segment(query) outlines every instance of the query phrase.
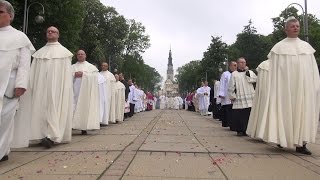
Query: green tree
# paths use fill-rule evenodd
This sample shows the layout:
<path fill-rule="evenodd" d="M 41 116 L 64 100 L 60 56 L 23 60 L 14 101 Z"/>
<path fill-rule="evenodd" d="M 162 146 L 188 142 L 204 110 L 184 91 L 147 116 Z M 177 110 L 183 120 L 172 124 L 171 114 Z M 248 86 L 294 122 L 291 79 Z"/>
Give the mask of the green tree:
<path fill-rule="evenodd" d="M 221 37 L 214 37 L 212 36 L 211 42 L 206 52 L 204 52 L 203 58 L 201 62 L 203 78 L 204 77 L 207 71 L 207 77 L 208 81 L 214 79 L 219 78 L 220 74 L 219 69 L 225 67 L 224 64 L 226 62 L 227 58 L 227 52 L 228 52 L 226 43 L 222 41 Z"/>
<path fill-rule="evenodd" d="M 129 26 L 129 30 L 126 36 L 125 41 L 125 45 L 124 54 L 128 54 L 141 53 L 146 52 L 144 51 L 150 47 L 150 40 L 149 35 L 145 34 L 145 27 L 139 22 L 137 22 L 133 19 L 127 20 L 127 22 Z"/>
<path fill-rule="evenodd" d="M 265 36 L 257 33 L 257 31 L 253 24 L 251 20 L 250 19 L 248 25 L 244 26 L 244 30 L 240 33 L 237 35 L 237 39 L 235 43 L 232 45 L 233 51 L 237 53 L 239 58 L 240 57 L 244 57 L 247 61 L 248 66 L 251 68 L 255 68 L 263 61 L 267 59 L 267 56 L 272 46 L 273 45 L 269 36 Z"/>
<path fill-rule="evenodd" d="M 55 26 L 59 29 L 60 33 L 60 42 L 67 48 L 72 51 L 74 51 L 78 48 L 79 44 L 79 33 L 81 30 L 83 23 L 84 11 L 84 7 L 81 1 L 77 0 L 43 0 L 41 2 L 45 9 L 44 15 L 45 20 L 42 24 L 37 24 L 34 20 L 38 13 L 42 11 L 41 7 L 37 4 L 30 6 L 29 16 L 28 31 L 28 36 L 32 42 L 36 49 L 38 49 L 46 44 L 46 38 L 45 34 L 46 30 L 49 26 Z M 12 0 L 8 2 L 10 2 L 14 5 L 16 12 L 15 19 L 12 25 L 16 28 L 22 30 L 24 13 L 24 1 L 18 0 Z M 29 6 L 31 3 L 38 2 L 37 0 L 29 0 L 28 2 Z"/>
<path fill-rule="evenodd" d="M 203 73 L 201 62 L 200 60 L 193 60 L 195 61 L 190 61 L 190 62 L 177 69 L 177 73 L 175 76 L 176 79 L 179 85 L 179 89 L 180 93 L 184 93 L 195 89 L 200 85 L 199 83 L 203 77 Z"/>

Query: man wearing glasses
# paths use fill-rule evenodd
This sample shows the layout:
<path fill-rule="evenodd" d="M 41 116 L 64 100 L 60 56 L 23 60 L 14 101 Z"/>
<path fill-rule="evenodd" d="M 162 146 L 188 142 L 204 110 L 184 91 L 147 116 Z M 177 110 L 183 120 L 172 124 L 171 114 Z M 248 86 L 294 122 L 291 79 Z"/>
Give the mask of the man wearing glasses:
<path fill-rule="evenodd" d="M 59 36 L 59 30 L 54 26 L 48 28 L 46 32 L 47 44 L 32 55 L 33 59 L 30 74 L 30 91 L 26 95 L 26 100 L 22 102 L 21 111 L 21 115 L 18 119 L 22 118 L 31 122 L 30 140 L 35 140 L 36 142 L 40 140 L 42 145 L 47 148 L 51 148 L 54 143 L 69 142 L 71 141 L 72 128 L 73 104 L 72 75 L 71 66 L 71 62 L 73 54 L 58 42 Z"/>

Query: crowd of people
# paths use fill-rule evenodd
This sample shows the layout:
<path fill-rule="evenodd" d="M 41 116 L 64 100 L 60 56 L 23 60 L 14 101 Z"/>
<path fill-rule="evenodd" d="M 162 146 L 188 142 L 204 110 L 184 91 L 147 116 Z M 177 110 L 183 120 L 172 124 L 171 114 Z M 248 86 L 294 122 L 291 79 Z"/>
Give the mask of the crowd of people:
<path fill-rule="evenodd" d="M 136 113 L 154 109 L 155 99 L 150 92 L 145 93 L 131 79 L 126 81 L 122 73 L 116 74 L 111 73 L 106 62 L 102 63 L 100 73 L 97 67 L 87 61 L 86 52 L 81 49 L 76 52 L 77 63 L 71 65 L 73 54 L 59 43 L 59 30 L 52 26 L 46 30 L 47 45 L 36 51 L 27 36 L 10 25 L 14 18 L 14 9 L 8 1 L 0 0 L 0 94 L 0 161 L 5 161 L 9 159 L 10 148 L 17 148 L 26 147 L 34 143 L 40 144 L 46 148 L 50 148 L 55 144 L 71 142 L 72 134 L 79 132 L 74 130 L 80 130 L 82 135 L 86 135 L 89 131 L 98 129 L 111 123 L 119 123 L 131 117 Z"/>
<path fill-rule="evenodd" d="M 0 0 L 0 137 L 0 161 L 6 161 L 11 147 L 28 147 L 30 143 L 39 143 L 46 148 L 51 148 L 54 144 L 71 142 L 72 130 L 80 130 L 84 136 L 91 130 L 96 130 L 111 123 L 121 122 L 137 113 L 154 109 L 158 101 L 160 109 L 183 109 L 184 105 L 187 110 L 196 111 L 204 116 L 212 114 L 214 118 L 222 121 L 222 126 L 237 132 L 238 136 L 248 136 L 277 144 L 279 148 L 287 147 L 291 148 L 296 147 L 297 152 L 310 155 L 311 153 L 306 146 L 308 142 L 315 142 L 319 118 L 320 103 L 320 84 L 318 68 L 314 56 L 315 50 L 306 42 L 298 38 L 300 27 L 298 20 L 294 18 L 289 18 L 285 25 L 286 38 L 275 45 L 271 50 L 268 56 L 268 60 L 262 62 L 257 69 L 257 74 L 248 68 L 244 57 L 229 63 L 229 70 L 223 73 L 219 81 L 214 81 L 213 87 L 209 87 L 206 81 L 202 83 L 201 87 L 186 96 L 184 101 L 179 95 L 168 97 L 162 95 L 157 99 L 149 92 L 145 93 L 141 88 L 130 79 L 126 81 L 122 73 L 113 74 L 109 71 L 107 62 L 102 63 L 100 73 L 97 67 L 87 61 L 85 51 L 81 49 L 76 52 L 77 63 L 71 64 L 73 54 L 58 42 L 59 36 L 59 30 L 55 27 L 49 27 L 46 32 L 47 44 L 37 51 L 25 34 L 17 30 L 10 25 L 14 18 L 14 9 L 8 1 Z"/>
<path fill-rule="evenodd" d="M 256 69 L 256 73 L 247 67 L 245 58 L 242 57 L 229 63 L 229 70 L 222 74 L 220 80 L 215 80 L 211 89 L 207 86 L 207 82 L 202 83 L 202 87 L 193 92 L 188 93 L 185 99 L 188 110 L 200 112 L 201 115 L 207 115 L 208 110 L 212 110 L 213 118 L 222 121 L 222 127 L 229 127 L 231 131 L 236 131 L 238 136 L 248 136 L 263 140 L 263 141 L 276 144 L 280 148 L 286 147 L 291 148 L 296 147 L 296 152 L 304 154 L 311 155 L 311 152 L 306 148 L 307 143 L 315 143 L 319 119 L 320 103 L 320 91 L 319 70 L 314 55 L 315 50 L 306 42 L 298 38 L 300 27 L 299 22 L 295 17 L 291 17 L 286 20 L 285 26 L 286 38 L 278 43 L 273 47 L 268 55 L 268 60 L 263 61 Z"/>
<path fill-rule="evenodd" d="M 160 95 L 158 99 L 159 109 L 166 109 L 179 110 L 183 109 L 183 106 L 184 102 L 180 95 L 174 96 L 170 96 L 168 97 L 164 95 Z"/>

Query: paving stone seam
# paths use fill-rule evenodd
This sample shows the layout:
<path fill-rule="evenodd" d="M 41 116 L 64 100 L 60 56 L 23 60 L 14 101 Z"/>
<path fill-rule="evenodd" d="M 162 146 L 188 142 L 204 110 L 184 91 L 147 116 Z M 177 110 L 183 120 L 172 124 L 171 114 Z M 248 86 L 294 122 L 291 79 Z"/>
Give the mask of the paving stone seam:
<path fill-rule="evenodd" d="M 225 173 L 219 165 L 219 164 L 213 162 L 215 162 L 213 158 L 210 154 L 210 152 L 200 141 L 191 129 L 184 120 L 179 112 L 178 113 L 178 114 L 183 123 L 186 125 L 187 129 L 191 132 L 194 137 L 198 142 L 207 152 L 207 153 L 213 164 L 214 165 L 218 167 L 218 168 L 221 172 L 225 178 L 227 180 L 229 179 Z M 204 118 L 205 120 L 205 118 L 201 116 L 203 120 Z"/>
<path fill-rule="evenodd" d="M 53 154 L 53 152 L 49 152 L 51 153 L 46 154 L 35 159 L 33 159 L 16 167 L 14 167 L 14 168 L 7 171 L 1 174 L 0 175 L 3 175 L 9 172 L 21 167 L 32 162 L 44 157 L 49 155 Z"/>
<path fill-rule="evenodd" d="M 299 165 L 304 167 L 309 170 L 314 172 L 319 175 L 320 175 L 320 172 L 316 171 L 312 169 L 310 169 L 308 165 L 306 165 L 299 163 L 291 158 L 290 158 L 286 156 L 283 157 Z M 303 161 L 308 162 L 306 163 L 314 165 L 320 168 L 320 166 L 318 166 L 318 165 L 311 162 L 300 157 L 293 154 L 289 154 L 292 155 L 294 157 L 298 158 Z"/>
<path fill-rule="evenodd" d="M 119 155 L 110 166 L 107 167 L 100 175 L 97 179 L 101 179 L 105 175 L 109 176 L 108 174 L 110 171 L 115 173 L 109 175 L 118 176 L 122 179 L 125 173 L 134 159 L 138 151 L 145 141 L 153 128 L 154 127 L 161 116 L 161 112 L 159 112 L 148 124 L 133 141 L 124 148 Z M 126 154 L 126 152 L 132 152 L 133 150 L 129 150 L 131 149 L 129 148 L 133 146 L 134 151 L 134 154 Z M 124 161 L 125 159 L 125 155 L 130 156 L 126 158 L 130 161 Z M 124 163 L 120 167 L 120 169 L 116 169 L 119 168 L 119 163 Z M 116 173 L 114 172 L 118 172 L 119 174 Z"/>

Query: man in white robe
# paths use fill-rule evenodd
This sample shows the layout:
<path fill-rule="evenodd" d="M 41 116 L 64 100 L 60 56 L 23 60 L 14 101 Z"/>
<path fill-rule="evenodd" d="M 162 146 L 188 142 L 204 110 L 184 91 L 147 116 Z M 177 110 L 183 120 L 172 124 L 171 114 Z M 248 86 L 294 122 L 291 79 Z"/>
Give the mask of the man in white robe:
<path fill-rule="evenodd" d="M 232 126 L 237 133 L 238 136 L 245 136 L 251 109 L 252 105 L 253 98 L 255 93 L 253 85 L 256 81 L 257 77 L 253 71 L 249 70 L 246 64 L 246 60 L 242 57 L 237 60 L 237 65 L 238 69 L 232 73 L 229 83 L 228 88 L 228 96 L 233 103 L 232 108 Z"/>
<path fill-rule="evenodd" d="M 119 75 L 115 74 L 116 83 L 115 84 L 115 100 L 117 103 L 116 102 L 115 112 L 116 110 L 115 117 L 117 122 L 123 122 L 124 118 L 125 101 L 125 85 L 119 81 Z"/>
<path fill-rule="evenodd" d="M 162 110 L 166 108 L 166 97 L 163 95 L 162 94 L 159 98 L 160 102 L 160 109 L 162 109 Z"/>
<path fill-rule="evenodd" d="M 99 91 L 98 78 L 99 72 L 97 68 L 92 64 L 86 61 L 86 53 L 82 50 L 77 51 L 77 63 L 72 65 L 73 80 L 74 100 L 73 129 L 81 130 L 82 135 L 86 135 L 88 130 L 93 130 L 100 129 L 100 108 Z"/>
<path fill-rule="evenodd" d="M 184 101 L 180 96 L 179 94 L 178 98 L 179 102 L 179 109 L 182 110 L 183 109 L 183 105 Z"/>
<path fill-rule="evenodd" d="M 14 11 L 13 7 L 9 2 L 0 0 L 0 11 L 2 12 L 0 15 L 0 82 L 0 162 L 9 160 L 8 154 L 10 153 L 10 147 L 13 139 L 14 127 L 18 125 L 22 125 L 19 130 L 24 131 L 23 127 L 27 129 L 30 124 L 22 122 L 18 124 L 14 122 L 14 118 L 18 105 L 19 98 L 24 94 L 27 89 L 30 69 L 31 55 L 34 51 L 34 47 L 26 35 L 10 26 L 10 24 L 14 18 Z M 19 132 L 22 136 L 16 136 L 16 141 L 20 141 L 20 138 L 24 138 L 23 132 Z M 12 142 L 15 144 L 18 142 Z"/>
<path fill-rule="evenodd" d="M 174 108 L 172 109 L 179 110 L 179 106 L 180 104 L 178 96 L 177 96 L 173 98 L 173 106 Z"/>
<path fill-rule="evenodd" d="M 17 113 L 16 119 L 18 120 L 31 122 L 30 136 L 29 139 L 37 141 L 40 140 L 42 145 L 47 148 L 51 148 L 54 143 L 66 143 L 71 141 L 72 129 L 73 102 L 72 79 L 71 63 L 73 54 L 58 42 L 59 36 L 59 30 L 54 27 L 49 27 L 46 32 L 48 43 L 43 47 L 32 55 L 33 59 L 30 72 L 29 89 L 26 94 L 21 100 L 20 109 Z"/>
<path fill-rule="evenodd" d="M 237 69 L 237 64 L 235 61 L 231 61 L 229 64 L 229 71 L 225 71 L 221 76 L 220 81 L 220 85 L 218 93 L 218 95 L 221 101 L 222 109 L 221 115 L 222 127 L 229 127 L 231 131 L 235 129 L 231 126 L 232 124 L 232 103 L 229 97 L 228 96 L 228 86 L 231 76 L 232 72 L 236 71 Z"/>
<path fill-rule="evenodd" d="M 128 95 L 128 101 L 130 105 L 130 112 L 128 116 L 128 117 L 132 117 L 134 114 L 135 107 L 135 103 L 137 100 L 136 90 L 134 85 L 131 79 L 129 79 L 128 82 L 129 87 L 130 91 Z"/>
<path fill-rule="evenodd" d="M 108 117 L 101 122 L 100 121 L 101 126 L 103 126 L 108 125 L 109 121 L 111 123 L 116 123 L 115 112 L 116 101 L 115 100 L 115 86 L 116 80 L 113 74 L 109 71 L 108 70 L 108 64 L 105 62 L 103 62 L 101 66 L 102 70 L 100 73 L 101 74 L 104 76 L 107 81 L 106 86 L 106 91 L 107 99 L 106 110 L 107 108 L 106 115 Z"/>
<path fill-rule="evenodd" d="M 208 115 L 208 110 L 210 103 L 210 92 L 211 88 L 208 86 L 208 82 L 206 81 L 204 82 L 202 87 L 198 89 L 197 93 L 198 93 L 200 99 L 199 100 L 199 106 L 200 114 L 204 116 Z"/>
<path fill-rule="evenodd" d="M 319 119 L 320 99 L 319 100 L 320 82 L 318 69 L 314 55 L 315 51 L 308 43 L 299 39 L 300 25 L 297 19 L 291 17 L 286 21 L 285 30 L 287 37 L 275 45 L 271 50 L 268 56 L 270 64 L 269 66 L 268 91 L 265 91 L 269 100 L 266 104 L 268 108 L 258 120 L 259 122 L 263 122 L 266 117 L 268 121 L 260 126 L 266 130 L 264 137 L 262 137 L 264 141 L 278 144 L 283 147 L 287 147 L 291 148 L 296 147 L 296 151 L 303 154 L 311 155 L 311 152 L 307 149 L 306 144 L 315 142 L 316 138 Z"/>
<path fill-rule="evenodd" d="M 100 110 L 100 123 L 103 122 L 107 122 L 108 125 L 108 120 L 107 120 L 109 117 L 107 106 L 108 102 L 109 104 L 107 97 L 107 90 L 106 92 L 107 86 L 107 82 L 104 76 L 100 73 L 98 75 L 99 92 Z M 100 126 L 104 126 L 102 125 L 100 124 Z"/>
<path fill-rule="evenodd" d="M 140 113 L 142 110 L 142 101 L 141 90 L 139 88 L 138 84 L 134 84 L 135 88 L 136 101 L 134 102 L 135 106 L 134 112 L 136 113 Z"/>

